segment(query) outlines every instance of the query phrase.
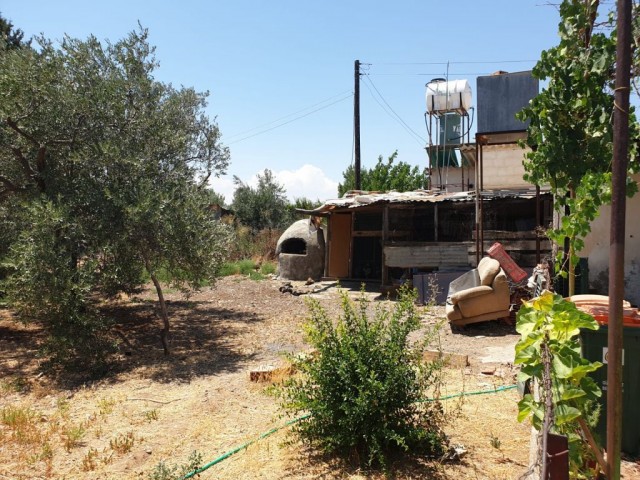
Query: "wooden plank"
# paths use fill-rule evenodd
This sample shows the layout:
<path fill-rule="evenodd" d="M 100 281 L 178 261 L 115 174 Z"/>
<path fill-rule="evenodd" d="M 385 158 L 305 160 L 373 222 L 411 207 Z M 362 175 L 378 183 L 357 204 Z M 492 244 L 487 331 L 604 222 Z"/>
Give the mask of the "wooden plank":
<path fill-rule="evenodd" d="M 354 231 L 352 234 L 353 237 L 382 237 L 382 232 L 380 231 Z"/>
<path fill-rule="evenodd" d="M 442 360 L 445 365 L 451 367 L 467 367 L 469 364 L 468 355 L 446 352 L 442 351 L 426 350 L 423 354 L 423 361 L 428 362 L 432 362 L 438 360 Z"/>
<path fill-rule="evenodd" d="M 390 267 L 410 268 L 415 267 L 463 266 L 467 264 L 467 246 L 463 244 L 450 244 L 446 245 L 427 245 L 407 247 L 387 246 L 384 247 L 384 256 L 386 265 Z"/>
<path fill-rule="evenodd" d="M 329 256 L 327 272 L 327 277 L 344 278 L 348 277 L 349 273 L 351 230 L 352 215 L 350 214 L 337 214 L 329 216 Z"/>
<path fill-rule="evenodd" d="M 500 242 L 505 250 L 509 252 L 512 251 L 536 251 L 536 240 L 506 240 Z M 551 242 L 547 239 L 540 239 L 540 251 L 551 251 Z M 469 252 L 475 253 L 476 249 L 475 244 L 469 247 Z M 485 245 L 489 245 L 493 243 L 493 240 L 487 242 L 485 238 Z"/>
<path fill-rule="evenodd" d="M 505 240 L 512 239 L 516 240 L 523 239 L 535 239 L 539 237 L 546 239 L 547 237 L 543 234 L 538 234 L 537 230 L 517 231 L 486 230 L 484 230 L 483 235 L 485 242 L 492 240 Z M 472 233 L 472 237 L 475 241 L 476 236 L 476 232 L 474 230 Z"/>
<path fill-rule="evenodd" d="M 467 241 L 445 242 L 437 242 L 415 241 L 394 241 L 386 243 L 385 246 L 394 247 L 422 247 L 426 246 L 431 247 L 449 247 L 453 246 L 456 247 L 463 246 L 468 247 L 475 244 L 475 242 Z"/>

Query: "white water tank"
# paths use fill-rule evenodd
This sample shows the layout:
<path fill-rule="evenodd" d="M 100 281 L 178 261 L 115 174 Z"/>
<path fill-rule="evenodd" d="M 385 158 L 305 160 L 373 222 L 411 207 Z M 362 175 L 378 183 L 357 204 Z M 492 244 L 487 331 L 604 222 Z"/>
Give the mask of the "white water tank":
<path fill-rule="evenodd" d="M 430 113 L 441 113 L 454 111 L 463 113 L 468 111 L 472 105 L 472 97 L 471 88 L 467 80 L 457 80 L 447 81 L 444 79 L 434 79 L 426 85 L 426 95 L 427 111 Z"/>

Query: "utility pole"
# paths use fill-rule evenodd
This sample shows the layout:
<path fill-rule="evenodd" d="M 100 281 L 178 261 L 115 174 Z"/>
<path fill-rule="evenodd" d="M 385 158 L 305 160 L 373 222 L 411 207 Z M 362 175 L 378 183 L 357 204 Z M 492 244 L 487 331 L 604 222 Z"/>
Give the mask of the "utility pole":
<path fill-rule="evenodd" d="M 354 158 L 355 190 L 361 190 L 361 179 L 360 175 L 361 171 L 360 134 L 360 61 L 355 59 L 354 68 Z"/>
<path fill-rule="evenodd" d="M 624 264 L 626 200 L 626 185 L 629 150 L 629 110 L 632 27 L 632 0 L 617 0 L 617 37 L 613 127 L 612 201 L 611 205 L 609 298 L 608 354 L 607 377 L 607 431 L 606 435 L 607 455 L 607 480 L 620 480 L 621 441 L 622 435 L 622 374 L 623 328 Z"/>

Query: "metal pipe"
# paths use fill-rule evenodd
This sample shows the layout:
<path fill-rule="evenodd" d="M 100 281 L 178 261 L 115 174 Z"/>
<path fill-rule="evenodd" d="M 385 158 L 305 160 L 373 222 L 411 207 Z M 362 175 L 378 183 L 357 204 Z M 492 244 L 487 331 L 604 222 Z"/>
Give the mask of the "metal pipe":
<path fill-rule="evenodd" d="M 475 197 L 475 223 L 476 239 L 475 237 L 476 245 L 476 266 L 478 265 L 480 257 L 479 256 L 479 241 L 480 237 L 479 226 L 479 194 L 478 185 L 479 167 L 478 163 L 479 157 L 479 145 L 478 136 L 476 133 L 476 146 L 475 144 L 476 152 L 476 163 L 474 167 Z"/>

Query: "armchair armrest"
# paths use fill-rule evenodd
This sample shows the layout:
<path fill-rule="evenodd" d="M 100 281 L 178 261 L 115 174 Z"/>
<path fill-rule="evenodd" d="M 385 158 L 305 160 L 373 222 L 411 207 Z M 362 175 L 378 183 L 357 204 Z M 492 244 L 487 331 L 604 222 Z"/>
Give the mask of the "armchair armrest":
<path fill-rule="evenodd" d="M 490 286 L 478 286 L 463 290 L 455 293 L 447 300 L 454 305 L 461 301 L 480 296 L 486 295 L 494 292 L 494 289 Z"/>

